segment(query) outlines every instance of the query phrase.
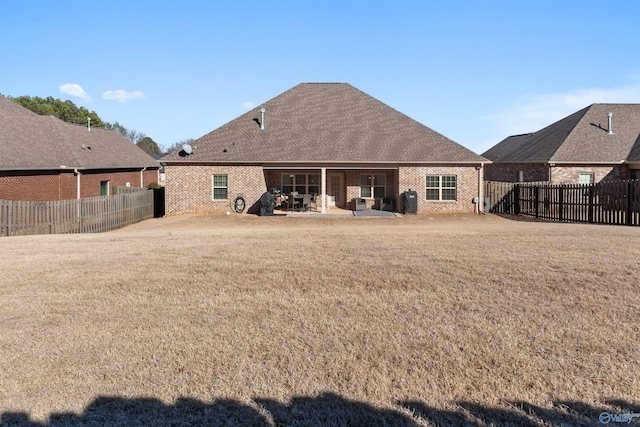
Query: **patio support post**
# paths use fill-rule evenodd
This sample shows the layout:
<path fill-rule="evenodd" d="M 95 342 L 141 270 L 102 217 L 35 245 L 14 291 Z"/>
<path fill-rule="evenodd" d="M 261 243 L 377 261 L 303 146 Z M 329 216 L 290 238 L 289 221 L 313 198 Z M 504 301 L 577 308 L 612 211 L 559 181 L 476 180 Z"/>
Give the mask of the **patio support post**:
<path fill-rule="evenodd" d="M 321 213 L 325 214 L 326 212 L 326 168 L 324 167 L 322 168 L 321 169 Z"/>

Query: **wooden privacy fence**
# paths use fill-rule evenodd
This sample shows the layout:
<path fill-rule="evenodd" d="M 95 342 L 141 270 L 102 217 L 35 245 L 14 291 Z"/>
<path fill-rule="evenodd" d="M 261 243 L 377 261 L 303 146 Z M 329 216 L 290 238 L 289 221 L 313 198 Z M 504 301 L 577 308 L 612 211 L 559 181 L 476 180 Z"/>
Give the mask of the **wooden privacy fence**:
<path fill-rule="evenodd" d="M 12 201 L 0 200 L 0 236 L 8 236 L 42 234 L 88 233 L 103 232 L 119 228 L 154 216 L 154 191 L 143 189 L 109 196 L 69 200 L 46 202 Z"/>
<path fill-rule="evenodd" d="M 640 225 L 640 180 L 629 180 L 625 181 L 603 182 L 596 184 L 552 185 L 548 183 L 519 183 L 485 182 L 486 203 L 490 212 L 530 216 L 536 218 L 565 222 L 575 222 L 620 225 Z"/>
<path fill-rule="evenodd" d="M 485 194 L 485 204 L 484 211 L 487 212 L 507 214 L 515 214 L 516 199 L 515 186 L 523 183 L 490 181 L 485 181 L 484 196 Z M 538 182 L 527 182 L 526 185 L 548 185 L 549 183 L 545 181 Z"/>

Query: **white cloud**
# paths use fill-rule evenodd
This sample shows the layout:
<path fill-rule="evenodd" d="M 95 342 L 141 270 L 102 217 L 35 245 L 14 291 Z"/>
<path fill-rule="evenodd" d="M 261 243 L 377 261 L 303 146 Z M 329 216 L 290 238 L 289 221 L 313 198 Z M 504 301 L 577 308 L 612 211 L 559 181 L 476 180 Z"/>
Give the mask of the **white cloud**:
<path fill-rule="evenodd" d="M 123 90 L 108 90 L 102 94 L 102 98 L 108 100 L 112 100 L 117 101 L 123 103 L 133 100 L 146 99 L 146 95 L 140 91 L 134 91 L 130 92 Z"/>
<path fill-rule="evenodd" d="M 254 103 L 250 101 L 247 101 L 242 104 L 242 107 L 247 110 L 251 110 L 251 109 L 255 108 L 255 104 Z"/>
<path fill-rule="evenodd" d="M 571 114 L 594 103 L 640 103 L 640 83 L 632 85 L 610 88 L 596 88 L 577 90 L 567 92 L 538 95 L 528 95 L 520 98 L 508 109 L 484 117 L 479 120 L 487 125 L 491 141 L 483 144 L 483 151 L 489 148 L 509 136 L 537 131 Z"/>
<path fill-rule="evenodd" d="M 72 83 L 68 83 L 59 86 L 59 91 L 63 94 L 74 97 L 79 98 L 86 101 L 91 101 L 91 97 L 87 93 L 79 84 Z"/>

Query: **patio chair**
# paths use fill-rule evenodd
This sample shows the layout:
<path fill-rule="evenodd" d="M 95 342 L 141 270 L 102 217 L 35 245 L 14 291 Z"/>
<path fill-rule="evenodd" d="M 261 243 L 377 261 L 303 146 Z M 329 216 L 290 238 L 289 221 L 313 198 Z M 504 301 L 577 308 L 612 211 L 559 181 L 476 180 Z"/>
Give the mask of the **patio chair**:
<path fill-rule="evenodd" d="M 287 202 L 287 208 L 290 212 L 291 211 L 295 210 L 295 207 L 300 205 L 300 204 L 299 200 L 296 200 L 298 193 L 296 192 L 291 192 L 288 197 Z"/>
<path fill-rule="evenodd" d="M 309 206 L 311 202 L 311 195 L 309 194 L 303 194 L 302 197 L 302 202 L 301 206 L 302 210 L 306 211 L 309 210 Z"/>
<path fill-rule="evenodd" d="M 312 193 L 311 195 L 311 199 L 309 205 L 309 209 L 317 212 L 317 204 L 318 194 L 316 193 Z"/>

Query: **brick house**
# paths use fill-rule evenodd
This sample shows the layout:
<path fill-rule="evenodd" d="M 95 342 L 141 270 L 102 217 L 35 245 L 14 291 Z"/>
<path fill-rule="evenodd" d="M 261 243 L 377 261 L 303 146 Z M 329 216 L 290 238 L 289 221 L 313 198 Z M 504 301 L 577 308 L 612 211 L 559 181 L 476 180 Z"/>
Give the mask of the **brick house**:
<path fill-rule="evenodd" d="M 41 116 L 0 95 L 0 200 L 51 201 L 109 195 L 113 186 L 145 187 L 158 181 L 159 163 L 142 150 L 123 137 L 119 132 L 66 123 L 52 116 Z"/>
<path fill-rule="evenodd" d="M 592 183 L 640 178 L 640 104 L 593 104 L 534 133 L 508 137 L 482 154 L 493 163 L 486 166 L 485 179 L 491 181 L 518 182 L 549 181 L 553 184 L 569 184 Z"/>
<path fill-rule="evenodd" d="M 418 213 L 437 212 L 474 212 L 477 206 L 473 199 L 482 197 L 483 168 L 487 160 L 348 84 L 342 83 L 302 83 L 192 142 L 189 154 L 179 150 L 170 153 L 161 160 L 166 166 L 166 214 L 200 213 L 205 214 L 226 212 L 238 194 L 243 194 L 248 206 L 255 205 L 265 191 L 276 187 L 284 192 L 315 193 L 319 195 L 318 210 L 324 212 L 332 206 L 348 208 L 353 198 L 364 198 L 369 209 L 386 197 L 395 198 L 397 210 L 402 211 L 402 194 L 409 189 L 418 193 Z"/>

